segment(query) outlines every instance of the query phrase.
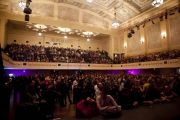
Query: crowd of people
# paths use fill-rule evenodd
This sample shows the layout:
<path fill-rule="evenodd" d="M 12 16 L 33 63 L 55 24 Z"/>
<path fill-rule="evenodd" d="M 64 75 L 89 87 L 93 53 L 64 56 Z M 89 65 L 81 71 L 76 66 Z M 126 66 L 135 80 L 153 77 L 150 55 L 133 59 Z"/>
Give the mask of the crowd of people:
<path fill-rule="evenodd" d="M 152 53 L 145 55 L 141 55 L 130 57 L 120 57 L 116 56 L 114 59 L 114 63 L 117 64 L 132 63 L 139 62 L 154 61 L 164 60 L 175 59 L 180 58 L 180 50 L 169 50 L 171 51 L 167 51 Z"/>
<path fill-rule="evenodd" d="M 145 55 L 141 55 L 130 57 L 122 57 L 115 56 L 113 60 L 109 57 L 107 52 L 103 50 L 102 51 L 98 50 L 99 51 L 86 50 L 70 48 L 49 47 L 39 46 L 33 45 L 15 44 L 11 44 L 7 45 L 4 51 L 6 53 L 14 60 L 16 61 L 33 62 L 54 62 L 73 63 L 86 63 L 105 64 L 113 64 L 111 63 L 118 64 L 133 63 L 138 62 L 155 61 L 162 60 L 175 59 L 180 58 L 180 50 L 173 50 L 160 52 L 152 53 Z"/>
<path fill-rule="evenodd" d="M 58 71 L 57 71 L 46 74 L 36 74 L 32 76 L 21 76 L 13 78 L 12 83 L 13 87 L 19 90 L 21 94 L 21 103 L 33 103 L 31 104 L 40 103 L 45 103 L 47 108 L 41 110 L 47 110 L 43 112 L 39 115 L 44 115 L 44 112 L 52 117 L 55 110 L 55 104 L 58 103 L 62 108 L 68 104 L 78 104 L 81 100 L 89 98 L 93 99 L 97 103 L 97 107 L 102 114 L 106 113 L 113 110 L 119 113 L 121 109 L 129 109 L 141 105 L 151 105 L 157 103 L 166 102 L 170 102 L 175 97 L 180 94 L 180 77 L 178 74 L 164 75 L 158 75 L 148 74 L 138 75 L 120 74 L 116 75 L 108 74 L 99 74 L 93 73 L 89 74 L 81 72 L 77 72 L 73 74 L 62 74 Z M 110 103 L 112 107 L 108 107 Z M 70 96 L 72 92 L 73 97 Z"/>
<path fill-rule="evenodd" d="M 103 51 L 97 50 L 99 51 L 86 50 L 70 48 L 49 47 L 39 46 L 33 45 L 17 44 L 9 44 L 11 45 L 7 45 L 4 51 L 6 53 L 14 60 L 16 61 L 33 62 L 54 62 L 73 63 L 90 63 L 105 64 L 112 63 L 112 61 L 108 55 L 108 54 L 106 51 L 102 50 Z"/>

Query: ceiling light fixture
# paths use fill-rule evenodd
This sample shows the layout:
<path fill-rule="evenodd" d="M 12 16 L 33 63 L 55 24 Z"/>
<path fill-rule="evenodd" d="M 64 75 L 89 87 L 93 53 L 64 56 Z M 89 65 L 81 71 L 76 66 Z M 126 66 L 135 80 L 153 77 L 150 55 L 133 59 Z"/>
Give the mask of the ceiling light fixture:
<path fill-rule="evenodd" d="M 112 27 L 116 29 L 120 26 L 120 24 L 116 17 L 116 8 L 114 8 L 114 20 L 112 22 Z"/>
<path fill-rule="evenodd" d="M 18 4 L 21 9 L 22 9 L 23 11 L 26 6 L 26 2 L 25 2 L 21 0 L 20 2 L 19 0 L 19 4 Z"/>
<path fill-rule="evenodd" d="M 68 38 L 66 34 L 64 37 L 64 39 L 67 39 Z"/>
<path fill-rule="evenodd" d="M 69 28 L 56 27 L 51 29 L 55 30 L 53 31 L 59 34 L 60 33 L 64 35 L 70 34 L 74 34 L 76 32 L 72 32 L 74 31 Z"/>
<path fill-rule="evenodd" d="M 87 2 L 92 3 L 94 1 L 92 0 L 86 0 Z"/>
<path fill-rule="evenodd" d="M 42 36 L 42 33 L 40 32 L 39 31 L 38 36 Z"/>
<path fill-rule="evenodd" d="M 93 35 L 95 33 L 88 31 L 84 32 L 82 32 L 82 34 L 89 37 Z"/>
<path fill-rule="evenodd" d="M 45 33 L 47 30 L 47 26 L 42 24 L 37 24 L 27 23 L 26 25 L 28 28 L 38 32 L 38 36 L 42 36 L 44 31 Z"/>
<path fill-rule="evenodd" d="M 82 35 L 80 36 L 85 37 L 86 37 L 87 42 L 89 42 L 91 37 L 94 36 L 96 36 L 95 33 L 88 31 L 82 32 Z"/>
<path fill-rule="evenodd" d="M 163 0 L 153 0 L 152 5 L 156 7 L 158 7 L 163 4 Z"/>
<path fill-rule="evenodd" d="M 88 43 L 90 40 L 90 38 L 89 38 L 86 39 Z"/>

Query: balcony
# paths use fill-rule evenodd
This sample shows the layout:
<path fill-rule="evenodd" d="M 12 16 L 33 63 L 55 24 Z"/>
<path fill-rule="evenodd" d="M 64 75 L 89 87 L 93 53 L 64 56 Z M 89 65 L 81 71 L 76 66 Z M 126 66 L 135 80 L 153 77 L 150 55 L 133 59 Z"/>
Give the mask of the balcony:
<path fill-rule="evenodd" d="M 50 62 L 52 63 L 44 62 L 21 62 L 13 61 L 10 57 L 3 53 L 2 55 L 3 59 L 3 62 L 5 69 L 57 69 L 62 70 L 60 69 L 69 70 L 79 70 L 77 69 L 86 70 L 115 70 L 132 69 L 141 69 L 158 68 L 175 68 L 180 67 L 180 59 L 163 60 L 157 61 L 140 62 L 136 63 L 120 64 L 97 64 L 79 63 L 56 63 Z"/>

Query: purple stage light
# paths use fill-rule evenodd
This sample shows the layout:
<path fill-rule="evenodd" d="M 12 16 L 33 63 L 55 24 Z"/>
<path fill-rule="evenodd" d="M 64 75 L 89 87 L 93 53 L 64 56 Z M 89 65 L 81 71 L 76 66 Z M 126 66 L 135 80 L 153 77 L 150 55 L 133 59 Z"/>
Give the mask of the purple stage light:
<path fill-rule="evenodd" d="M 128 72 L 126 73 L 133 75 L 137 75 L 142 74 L 142 70 L 138 69 L 131 69 L 126 71 Z"/>
<path fill-rule="evenodd" d="M 11 73 L 10 72 L 9 77 L 13 77 L 15 75 Z"/>
<path fill-rule="evenodd" d="M 29 76 L 29 72 L 25 70 L 19 69 L 5 69 L 5 74 L 8 75 L 12 75 L 13 73 L 13 76 Z"/>

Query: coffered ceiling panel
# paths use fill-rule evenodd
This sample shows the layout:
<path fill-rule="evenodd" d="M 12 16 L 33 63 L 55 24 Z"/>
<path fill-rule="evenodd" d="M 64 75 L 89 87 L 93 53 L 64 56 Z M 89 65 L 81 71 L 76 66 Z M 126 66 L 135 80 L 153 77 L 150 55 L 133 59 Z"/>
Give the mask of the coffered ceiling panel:
<path fill-rule="evenodd" d="M 73 8 L 61 6 L 58 6 L 58 18 L 60 19 L 64 19 L 65 20 L 78 22 L 79 20 L 79 10 Z"/>
<path fill-rule="evenodd" d="M 92 22 L 91 24 L 100 24 L 103 26 L 110 26 L 111 23 L 114 18 L 114 8 L 116 8 L 117 18 L 120 22 L 121 23 L 122 23 L 139 14 L 143 12 L 152 8 L 152 0 L 94 0 L 90 3 L 85 0 L 32 0 L 30 7 L 33 11 L 33 15 L 38 16 L 43 16 L 53 17 L 66 20 L 78 22 L 83 22 L 87 23 Z M 18 13 L 23 14 L 23 12 L 18 6 L 19 1 L 27 1 L 25 0 L 0 0 L 0 11 L 4 7 L 9 8 L 10 12 Z M 89 20 L 86 19 L 88 15 Z M 98 16 L 96 19 L 94 17 Z M 83 13 L 87 13 L 87 14 L 86 16 L 86 14 Z"/>
<path fill-rule="evenodd" d="M 101 27 L 108 28 L 108 24 L 109 26 L 108 22 L 107 22 L 99 17 L 93 15 L 89 13 L 83 12 L 82 14 L 83 18 L 82 16 L 82 21 L 83 23 L 92 24 L 96 26 Z"/>
<path fill-rule="evenodd" d="M 44 17 L 48 16 L 46 17 L 54 17 L 54 6 L 53 4 L 41 3 L 37 3 L 35 4 L 31 4 L 32 14 L 36 16 L 40 16 Z M 22 9 L 18 6 L 18 2 L 16 1 L 12 1 L 10 6 L 12 7 L 10 8 L 11 12 L 22 14 L 24 14 Z"/>

